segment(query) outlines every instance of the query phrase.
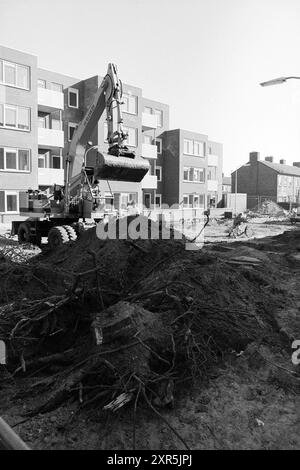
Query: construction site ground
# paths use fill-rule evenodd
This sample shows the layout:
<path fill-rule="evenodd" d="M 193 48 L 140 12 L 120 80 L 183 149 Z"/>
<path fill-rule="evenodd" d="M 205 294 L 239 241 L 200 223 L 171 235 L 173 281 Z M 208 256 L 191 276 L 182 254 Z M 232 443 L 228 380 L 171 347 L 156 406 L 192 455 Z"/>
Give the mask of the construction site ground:
<path fill-rule="evenodd" d="M 205 374 L 195 375 L 191 381 L 186 378 L 175 380 L 174 399 L 173 406 L 159 408 L 159 415 L 143 403 L 137 407 L 134 419 L 132 406 L 126 405 L 113 413 L 96 406 L 78 411 L 78 400 L 69 400 L 54 410 L 29 416 L 25 414 L 42 403 L 43 397 L 22 394 L 33 380 L 30 374 L 17 374 L 10 378 L 5 376 L 0 385 L 0 414 L 32 449 L 134 449 L 184 449 L 186 444 L 190 449 L 300 449 L 300 367 L 292 363 L 292 342 L 300 337 L 300 234 L 299 227 L 291 225 L 287 218 L 260 216 L 248 222 L 252 230 L 252 237 L 228 238 L 228 228 L 233 221 L 212 220 L 205 231 L 205 243 L 200 255 L 195 254 L 193 260 L 199 263 L 199 282 L 207 264 L 213 263 L 214 268 L 205 300 L 209 303 L 219 296 L 227 310 L 236 300 L 230 296 L 240 296 L 239 302 L 252 302 L 258 313 L 261 302 L 263 312 L 271 316 L 270 342 L 260 331 L 261 318 L 257 317 L 257 338 L 253 334 L 248 341 L 228 345 L 218 359 L 207 368 Z M 0 226 L 1 243 L 2 251 L 16 250 L 18 263 L 40 254 L 41 249 L 31 246 L 19 247 L 16 238 L 8 238 L 9 224 Z M 223 266 L 229 269 L 230 281 L 222 278 Z M 239 295 L 239 278 L 243 279 Z M 266 307 L 269 295 L 270 309 Z M 68 270 L 68 260 L 63 265 Z M 28 296 L 28 291 L 24 290 L 24 296 Z"/>

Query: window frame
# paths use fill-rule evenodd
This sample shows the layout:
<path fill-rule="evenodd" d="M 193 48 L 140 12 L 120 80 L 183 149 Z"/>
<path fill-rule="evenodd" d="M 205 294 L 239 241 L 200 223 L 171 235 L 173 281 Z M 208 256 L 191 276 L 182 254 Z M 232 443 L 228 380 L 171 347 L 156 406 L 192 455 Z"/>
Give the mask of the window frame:
<path fill-rule="evenodd" d="M 154 108 L 153 113 L 154 114 L 157 116 L 159 115 L 161 118 L 161 122 L 159 125 L 158 118 L 157 119 L 157 127 L 163 127 L 163 110 Z"/>
<path fill-rule="evenodd" d="M 122 106 L 122 112 L 133 115 L 137 115 L 138 113 L 138 96 L 128 92 L 123 92 L 122 97 L 122 101 L 124 97 L 127 97 L 128 99 L 128 104 L 127 108 L 129 109 L 125 109 L 125 101 L 124 104 Z M 135 102 L 135 111 L 133 112 L 129 110 L 130 108 L 130 98 L 134 98 Z"/>
<path fill-rule="evenodd" d="M 30 66 L 23 64 L 18 63 L 9 61 L 5 59 L 0 58 L 0 66 L 2 70 L 2 80 L 0 80 L 0 84 L 6 86 L 28 91 L 30 90 L 31 74 Z M 27 69 L 27 75 L 28 85 L 27 87 L 23 87 L 17 84 L 18 82 L 18 67 L 22 67 Z M 12 66 L 14 66 L 13 67 L 15 71 L 15 84 L 10 83 L 6 82 L 6 80 L 5 65 Z"/>
<path fill-rule="evenodd" d="M 4 129 L 22 132 L 31 132 L 31 108 L 28 107 L 15 105 L 1 102 L 0 105 L 4 106 L 3 107 L 3 125 L 0 124 L 0 129 Z M 28 111 L 29 124 L 29 128 L 27 129 L 23 129 L 18 127 L 19 125 L 19 110 L 20 108 L 25 109 Z M 6 125 L 6 109 L 9 108 L 15 110 L 16 114 L 16 127 Z"/>
<path fill-rule="evenodd" d="M 160 165 L 156 165 L 155 168 L 155 174 L 157 178 L 157 182 L 162 182 L 162 166 Z M 156 171 L 157 173 L 157 169 L 159 172 L 159 176 L 158 178 Z"/>
<path fill-rule="evenodd" d="M 162 155 L 162 139 L 160 138 L 156 138 L 155 140 L 155 144 L 157 147 L 157 155 Z M 158 149 L 157 143 L 159 143 L 159 145 L 160 149 Z"/>
<path fill-rule="evenodd" d="M 155 208 L 161 208 L 162 202 L 162 195 L 160 194 L 155 194 Z M 159 204 L 157 204 L 156 199 L 157 198 L 159 198 Z"/>
<path fill-rule="evenodd" d="M 5 211 L 4 213 L 9 214 L 17 214 L 19 211 L 19 193 L 18 191 L 8 190 L 4 190 L 5 195 L 4 199 Z M 7 196 L 16 196 L 16 206 L 17 206 L 15 211 L 8 211 L 7 208 Z"/>
<path fill-rule="evenodd" d="M 79 107 L 79 90 L 74 88 L 68 88 L 68 107 L 75 109 L 78 109 Z M 70 94 L 73 93 L 76 95 L 76 106 L 71 105 L 70 102 Z"/>
<path fill-rule="evenodd" d="M 1 149 L 3 149 L 4 168 L 0 170 L 0 172 L 4 172 L 9 173 L 9 172 L 18 173 L 27 173 L 25 174 L 31 173 L 31 151 L 30 149 L 22 148 L 23 147 L 18 148 L 14 147 L 0 146 Z M 20 170 L 19 167 L 19 151 L 25 151 L 28 153 L 28 157 L 29 169 L 27 170 Z M 16 155 L 16 168 L 7 168 L 7 165 L 6 154 L 10 152 L 11 153 L 15 153 Z"/>
<path fill-rule="evenodd" d="M 70 122 L 68 122 L 68 141 L 71 142 L 75 131 L 76 131 L 77 127 L 78 127 L 78 123 Z M 70 139 L 70 129 L 73 128 L 74 130 L 72 137 Z"/>
<path fill-rule="evenodd" d="M 193 183 L 204 184 L 205 182 L 205 168 L 200 167 L 196 167 L 190 166 L 189 167 L 185 166 L 183 168 L 183 182 Z M 196 179 L 196 174 L 200 175 L 199 176 L 199 179 Z M 187 179 L 185 179 L 185 174 L 187 171 Z M 190 179 L 190 174 L 194 175 L 193 176 L 192 179 Z"/>
<path fill-rule="evenodd" d="M 204 142 L 200 140 L 192 139 L 188 138 L 184 138 L 183 141 L 184 141 L 183 146 L 183 154 L 202 158 L 205 158 L 205 142 Z M 197 145 L 198 145 L 202 146 L 203 152 L 203 154 L 198 153 L 197 154 L 195 150 Z M 189 148 L 189 147 L 189 143 L 192 147 L 191 152 Z M 187 143 L 187 151 L 186 148 L 186 141 Z"/>

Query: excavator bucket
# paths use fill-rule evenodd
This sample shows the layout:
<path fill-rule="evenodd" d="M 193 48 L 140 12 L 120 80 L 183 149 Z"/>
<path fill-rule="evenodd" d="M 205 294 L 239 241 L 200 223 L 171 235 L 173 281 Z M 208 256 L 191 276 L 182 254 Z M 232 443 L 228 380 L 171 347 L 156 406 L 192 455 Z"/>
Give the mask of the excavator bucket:
<path fill-rule="evenodd" d="M 96 179 L 101 179 L 121 181 L 134 182 L 140 182 L 144 177 L 147 173 L 150 167 L 149 162 L 142 158 L 130 158 L 122 156 L 117 157 L 109 154 L 98 153 L 97 158 L 97 163 L 94 175 Z"/>

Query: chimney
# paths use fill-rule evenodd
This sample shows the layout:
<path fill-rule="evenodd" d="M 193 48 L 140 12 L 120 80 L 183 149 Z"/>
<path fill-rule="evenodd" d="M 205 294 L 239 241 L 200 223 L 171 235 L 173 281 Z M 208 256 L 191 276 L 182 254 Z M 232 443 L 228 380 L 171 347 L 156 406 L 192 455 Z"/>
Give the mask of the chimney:
<path fill-rule="evenodd" d="M 280 159 L 279 163 L 283 165 L 286 165 L 286 160 L 284 159 Z"/>
<path fill-rule="evenodd" d="M 300 162 L 293 162 L 293 166 L 298 167 L 300 168 Z"/>
<path fill-rule="evenodd" d="M 260 156 L 259 152 L 250 152 L 250 164 L 254 164 L 257 163 L 258 160 L 259 162 Z"/>
<path fill-rule="evenodd" d="M 273 163 L 274 160 L 273 156 L 267 156 L 266 158 L 265 156 L 265 161 L 272 163 Z"/>

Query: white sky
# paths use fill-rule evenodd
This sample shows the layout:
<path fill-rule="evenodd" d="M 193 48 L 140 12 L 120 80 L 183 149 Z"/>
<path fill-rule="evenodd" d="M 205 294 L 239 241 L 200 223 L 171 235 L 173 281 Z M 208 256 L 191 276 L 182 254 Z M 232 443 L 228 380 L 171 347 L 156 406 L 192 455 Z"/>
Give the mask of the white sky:
<path fill-rule="evenodd" d="M 300 75 L 300 0 L 82 0 L 0 0 L 0 44 L 37 55 L 40 67 L 84 79 L 95 74 L 104 75 L 108 62 L 115 62 L 118 66 L 120 78 L 125 82 L 142 88 L 144 96 L 170 104 L 170 128 L 181 128 L 208 134 L 210 139 L 222 142 L 224 146 L 224 170 L 227 174 L 237 166 L 246 162 L 250 151 L 261 151 L 261 157 L 272 154 L 276 160 L 284 157 L 288 163 L 300 160 L 300 81 L 294 80 L 282 85 L 265 88 L 259 87 L 259 82 L 284 75 Z"/>

